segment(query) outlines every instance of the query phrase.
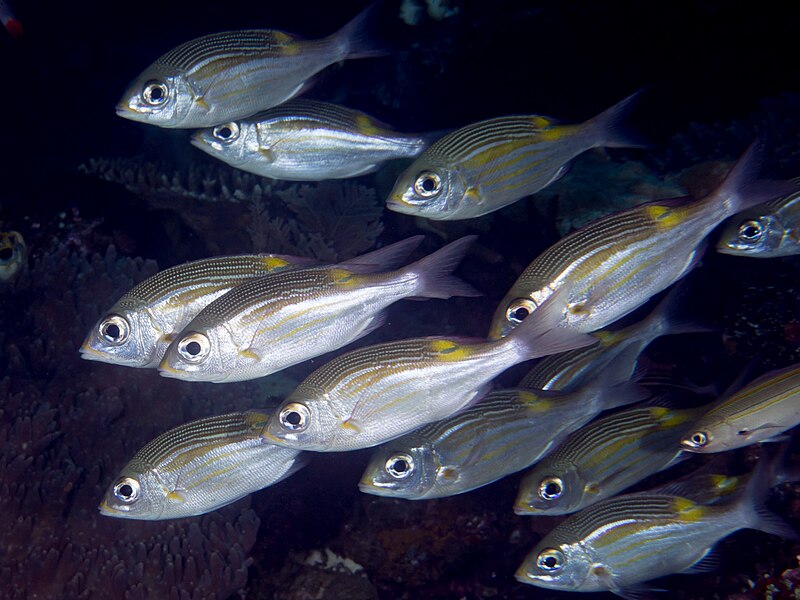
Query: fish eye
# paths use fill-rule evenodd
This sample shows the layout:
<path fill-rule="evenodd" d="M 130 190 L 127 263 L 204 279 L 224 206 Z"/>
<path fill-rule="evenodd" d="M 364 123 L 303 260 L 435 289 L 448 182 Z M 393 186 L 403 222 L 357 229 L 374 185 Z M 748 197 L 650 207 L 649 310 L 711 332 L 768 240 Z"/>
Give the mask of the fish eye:
<path fill-rule="evenodd" d="M 150 81 L 145 84 L 142 93 L 142 98 L 148 105 L 155 106 L 159 106 L 163 104 L 167 101 L 169 94 L 169 90 L 167 85 L 159 81 Z"/>
<path fill-rule="evenodd" d="M 203 334 L 194 332 L 184 336 L 180 341 L 177 348 L 180 356 L 185 360 L 191 363 L 197 363 L 201 362 L 207 358 L 210 352 L 210 343 L 208 338 Z"/>
<path fill-rule="evenodd" d="M 540 552 L 537 558 L 537 567 L 542 570 L 551 573 L 559 571 L 563 568 L 565 560 L 563 553 L 558 550 L 550 548 L 547 548 Z"/>
<path fill-rule="evenodd" d="M 214 127 L 211 134 L 217 139 L 225 143 L 229 143 L 235 140 L 239 137 L 240 131 L 238 124 L 234 122 L 224 124 Z"/>
<path fill-rule="evenodd" d="M 755 220 L 750 220 L 743 223 L 739 226 L 738 233 L 739 239 L 745 242 L 754 242 L 759 240 L 763 233 L 763 229 L 761 223 Z"/>
<path fill-rule="evenodd" d="M 136 502 L 139 498 L 140 494 L 140 487 L 139 482 L 132 478 L 128 477 L 123 477 L 116 482 L 113 489 L 113 493 L 116 498 L 124 503 L 129 504 Z"/>
<path fill-rule="evenodd" d="M 529 298 L 520 298 L 511 302 L 506 311 L 506 317 L 509 322 L 516 324 L 521 323 L 536 307 L 535 303 Z"/>
<path fill-rule="evenodd" d="M 423 198 L 432 198 L 436 196 L 441 192 L 442 186 L 442 178 L 437 174 L 430 171 L 424 171 L 418 174 L 414 182 L 414 192 L 419 196 Z"/>
<path fill-rule="evenodd" d="M 293 431 L 302 431 L 307 428 L 310 417 L 310 411 L 304 404 L 298 403 L 291 403 L 282 409 L 279 415 L 279 423 L 286 429 Z"/>
<path fill-rule="evenodd" d="M 698 448 L 704 447 L 708 442 L 708 435 L 704 432 L 699 431 L 692 434 L 689 439 L 691 446 Z"/>
<path fill-rule="evenodd" d="M 415 467 L 413 458 L 409 455 L 404 453 L 393 454 L 386 462 L 385 467 L 387 473 L 396 479 L 402 479 L 407 477 L 413 472 Z"/>
<path fill-rule="evenodd" d="M 551 476 L 543 479 L 539 484 L 538 491 L 539 496 L 544 500 L 556 500 L 563 494 L 563 483 L 561 479 L 557 477 Z"/>
<path fill-rule="evenodd" d="M 120 345 L 126 342 L 130 333 L 130 327 L 128 321 L 124 318 L 118 315 L 112 314 L 104 318 L 100 323 L 99 328 L 99 332 L 104 340 L 113 345 Z"/>
<path fill-rule="evenodd" d="M 13 249 L 10 247 L 7 247 L 0 249 L 0 261 L 7 261 L 11 259 L 13 255 Z"/>

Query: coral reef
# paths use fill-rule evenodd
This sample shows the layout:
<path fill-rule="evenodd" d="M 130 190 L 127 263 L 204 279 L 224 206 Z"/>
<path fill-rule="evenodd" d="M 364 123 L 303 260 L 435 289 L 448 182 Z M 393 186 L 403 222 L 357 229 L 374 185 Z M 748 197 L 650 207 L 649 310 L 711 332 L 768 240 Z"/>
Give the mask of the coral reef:
<path fill-rule="evenodd" d="M 175 211 L 188 227 L 206 242 L 210 253 L 215 254 L 265 250 L 310 256 L 330 261 L 350 258 L 371 248 L 383 229 L 381 219 L 383 204 L 370 187 L 350 182 L 322 182 L 313 185 L 284 182 L 263 178 L 222 165 L 193 162 L 184 173 L 153 163 L 119 158 L 115 159 L 92 159 L 79 167 L 80 172 L 123 185 L 129 191 L 145 199 L 150 208 Z"/>

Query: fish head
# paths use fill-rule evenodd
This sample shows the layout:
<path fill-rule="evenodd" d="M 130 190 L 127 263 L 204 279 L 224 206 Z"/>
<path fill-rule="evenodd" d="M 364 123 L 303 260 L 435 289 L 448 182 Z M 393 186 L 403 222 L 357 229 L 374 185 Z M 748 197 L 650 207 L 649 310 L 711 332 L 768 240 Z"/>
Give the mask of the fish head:
<path fill-rule="evenodd" d="M 435 457 L 435 450 L 428 445 L 405 445 L 389 443 L 380 447 L 373 455 L 359 483 L 359 488 L 362 492 L 380 496 L 413 499 L 423 498 L 433 488 L 437 475 L 437 469 Z"/>
<path fill-rule="evenodd" d="M 575 510 L 581 505 L 587 492 L 577 468 L 570 463 L 560 464 L 545 464 L 530 471 L 523 477 L 517 497 L 514 504 L 515 514 L 526 515 L 559 514 L 566 514 Z"/>
<path fill-rule="evenodd" d="M 591 591 L 586 588 L 592 570 L 595 566 L 579 541 L 572 541 L 557 528 L 543 539 L 525 558 L 515 574 L 515 578 L 520 582 L 544 588 L 568 591 L 573 590 Z M 598 589 L 607 589 L 605 586 Z"/>
<path fill-rule="evenodd" d="M 9 280 L 17 274 L 26 261 L 27 249 L 22 235 L 15 231 L 0 232 L 0 281 L 5 281 Z"/>
<path fill-rule="evenodd" d="M 170 487 L 161 480 L 157 470 L 151 466 L 133 459 L 122 471 L 109 487 L 99 507 L 100 513 L 109 517 L 143 520 L 155 520 L 160 519 L 167 505 L 170 492 Z"/>
<path fill-rule="evenodd" d="M 769 439 L 786 429 L 779 424 L 762 424 L 752 427 L 738 419 L 735 423 L 723 418 L 702 418 L 683 436 L 680 443 L 683 450 L 690 452 L 707 454 L 726 451 L 757 443 Z"/>
<path fill-rule="evenodd" d="M 254 124 L 243 121 L 231 121 L 211 128 L 201 129 L 195 132 L 191 138 L 191 144 L 209 154 L 233 166 L 244 164 L 254 156 L 258 156 L 259 149 L 257 135 Z"/>
<path fill-rule="evenodd" d="M 748 216 L 742 216 L 732 219 L 724 230 L 716 246 L 718 252 L 733 255 L 762 255 L 775 252 L 781 245 L 786 235 L 786 231 L 778 219 L 772 216 L 763 214 L 752 214 Z"/>
<path fill-rule="evenodd" d="M 212 327 L 206 328 L 193 321 L 172 341 L 158 367 L 159 372 L 162 376 L 190 381 L 204 381 L 221 382 L 225 380 L 235 365 L 230 363 L 229 357 L 238 355 L 235 344 L 224 328 Z"/>
<path fill-rule="evenodd" d="M 154 64 L 143 72 L 126 90 L 116 107 L 117 114 L 124 118 L 139 122 L 165 127 L 184 127 L 193 125 L 186 122 L 190 114 L 198 110 L 198 104 L 203 108 L 202 96 L 192 86 L 186 75 L 175 69 L 164 65 Z"/>
<path fill-rule="evenodd" d="M 423 155 L 412 164 L 397 180 L 387 200 L 387 208 L 396 212 L 435 219 L 454 219 L 467 192 L 467 186 L 458 169 L 437 158 Z"/>
<path fill-rule="evenodd" d="M 262 434 L 268 442 L 297 449 L 320 451 L 325 451 L 332 445 L 338 432 L 340 423 L 324 397 L 311 394 L 304 388 L 297 388 L 270 418 Z"/>
<path fill-rule="evenodd" d="M 155 366 L 165 345 L 162 339 L 162 333 L 148 315 L 147 311 L 131 306 L 126 307 L 118 304 L 99 320 L 88 334 L 80 349 L 81 357 L 85 359 L 140 368 Z"/>

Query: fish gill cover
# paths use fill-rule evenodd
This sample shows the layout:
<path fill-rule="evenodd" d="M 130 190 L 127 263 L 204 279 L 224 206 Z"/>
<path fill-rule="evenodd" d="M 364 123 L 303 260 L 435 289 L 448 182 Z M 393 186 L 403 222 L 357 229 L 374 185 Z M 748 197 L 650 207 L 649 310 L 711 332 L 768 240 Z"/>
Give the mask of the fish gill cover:
<path fill-rule="evenodd" d="M 417 502 L 362 494 L 357 487 L 372 451 L 315 455 L 305 469 L 284 482 L 206 515 L 171 521 L 132 521 L 103 517 L 96 508 L 126 462 L 146 443 L 182 423 L 214 415 L 279 405 L 309 373 L 332 358 L 326 355 L 263 379 L 224 385 L 167 380 L 153 371 L 82 361 L 77 350 L 94 322 L 128 289 L 166 267 L 214 255 L 259 252 L 294 254 L 335 263 L 423 232 L 427 236 L 414 260 L 468 233 L 480 237 L 458 272 L 485 296 L 395 305 L 385 325 L 357 345 L 425 335 L 484 336 L 497 304 L 529 262 L 565 234 L 602 215 L 656 198 L 708 195 L 755 137 L 767 140 L 761 175 L 784 180 L 800 176 L 800 70 L 794 46 L 798 7 L 703 0 L 676 3 L 386 0 L 378 5 L 366 37 L 387 56 L 332 64 L 303 82 L 303 97 L 343 105 L 429 141 L 475 122 L 510 115 L 544 115 L 564 124 L 582 123 L 637 90 L 645 89 L 624 125 L 649 140 L 647 149 L 598 149 L 578 156 L 560 178 L 534 196 L 482 217 L 461 221 L 423 220 L 384 209 L 384 202 L 410 160 L 394 162 L 353 180 L 298 183 L 265 179 L 232 168 L 190 146 L 191 130 L 167 129 L 121 119 L 113 111 L 127 85 L 160 56 L 187 41 L 216 32 L 269 27 L 315 41 L 329 36 L 367 6 L 365 2 L 258 3 L 233 0 L 209 9 L 181 0 L 151 9 L 105 2 L 29 3 L 0 2 L 4 129 L 0 206 L 0 300 L 0 598 L 479 598 L 561 597 L 515 581 L 514 572 L 527 553 L 557 524 L 556 519 L 516 516 L 512 509 L 521 473 L 460 496 Z M 800 362 L 800 263 L 795 255 L 766 261 L 715 254 L 713 237 L 699 267 L 689 279 L 681 314 L 709 325 L 717 334 L 664 337 L 645 351 L 656 396 L 679 385 L 692 390 L 725 389 L 749 364 L 752 376 Z M 796 544 L 755 532 L 741 532 L 722 544 L 719 571 L 657 582 L 685 598 L 793 597 L 800 582 Z M 771 509 L 798 525 L 800 488 L 786 483 L 770 498 Z M 723 455 L 730 470 L 746 471 L 757 451 L 752 447 Z M 700 464 L 694 457 L 652 481 L 662 484 Z M 522 365 L 501 376 L 496 387 L 515 385 L 526 370 Z"/>

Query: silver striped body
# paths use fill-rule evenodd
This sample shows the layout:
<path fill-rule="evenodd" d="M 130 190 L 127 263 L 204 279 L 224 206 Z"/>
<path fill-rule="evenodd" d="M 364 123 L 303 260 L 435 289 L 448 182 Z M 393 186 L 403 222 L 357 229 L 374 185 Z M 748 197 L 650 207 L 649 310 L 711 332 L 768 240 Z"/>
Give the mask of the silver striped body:
<path fill-rule="evenodd" d="M 576 156 L 598 144 L 599 140 L 593 129 L 585 130 L 578 125 L 558 126 L 545 117 L 532 115 L 502 117 L 473 124 L 445 136 L 430 146 L 399 178 L 391 192 L 387 206 L 394 211 L 440 220 L 467 219 L 490 213 L 544 188 L 562 175 L 566 163 Z M 414 183 L 420 173 L 435 172 L 443 179 L 443 190 L 429 202 L 415 194 Z"/>
<path fill-rule="evenodd" d="M 335 35 L 319 40 L 303 40 L 285 32 L 273 30 L 241 30 L 211 34 L 187 42 L 166 53 L 141 73 L 125 92 L 117 108 L 118 114 L 126 118 L 166 127 L 193 128 L 209 127 L 245 117 L 275 106 L 299 94 L 312 76 L 328 66 L 347 58 L 349 49 L 345 41 Z M 147 84 L 155 81 L 165 87 L 166 101 L 155 106 L 147 102 Z"/>
<path fill-rule="evenodd" d="M 185 517 L 207 513 L 230 503 L 246 495 L 276 483 L 305 464 L 298 451 L 267 443 L 260 434 L 270 414 L 257 411 L 249 411 L 200 419 L 167 431 L 143 447 L 123 469 L 108 491 L 100 507 L 101 514 L 120 518 L 152 520 Z"/>
<path fill-rule="evenodd" d="M 520 389 L 509 389 L 492 392 L 475 405 L 447 419 L 428 425 L 383 445 L 376 450 L 359 484 L 361 491 L 372 494 L 410 499 L 427 499 L 445 497 L 474 490 L 531 465 L 545 455 L 569 433 L 587 422 L 604 408 L 604 389 L 587 387 L 573 395 L 543 395 Z M 395 465 L 396 460 L 404 460 L 409 466 L 399 471 Z"/>
<path fill-rule="evenodd" d="M 419 280 L 414 273 L 403 269 L 388 273 L 360 275 L 342 267 L 318 267 L 267 276 L 239 286 L 210 304 L 194 318 L 174 340 L 159 367 L 161 375 L 195 381 L 231 382 L 247 380 L 268 375 L 290 366 L 340 348 L 361 337 L 383 321 L 382 310 L 398 300 L 415 295 L 419 289 Z M 186 336 L 194 333 L 205 335 L 211 344 L 208 359 L 199 363 L 185 361 L 178 346 Z"/>
<path fill-rule="evenodd" d="M 423 138 L 400 134 L 385 127 L 364 113 L 327 103 L 307 100 L 293 100 L 255 116 L 197 132 L 192 139 L 193 145 L 234 167 L 262 176 L 278 179 L 308 181 L 354 177 L 373 171 L 383 162 L 391 159 L 417 156 L 427 144 Z"/>
<path fill-rule="evenodd" d="M 583 592 L 612 591 L 621 595 L 638 584 L 659 577 L 687 570 L 703 558 L 719 540 L 742 528 L 759 527 L 756 512 L 742 502 L 716 507 L 698 505 L 687 499 L 668 495 L 631 494 L 605 500 L 567 518 L 541 540 L 515 573 L 518 580 L 544 588 Z"/>
<path fill-rule="evenodd" d="M 303 404 L 311 413 L 311 426 L 302 433 L 285 432 L 275 416 L 271 419 L 267 431 L 273 441 L 299 448 L 323 451 L 342 451 L 370 447 L 392 439 L 428 423 L 445 418 L 465 407 L 482 395 L 488 382 L 501 372 L 526 358 L 514 344 L 492 343 L 463 343 L 456 338 L 417 338 L 386 343 L 355 350 L 334 359 L 314 372 L 284 401 L 282 408 L 297 403 Z"/>
<path fill-rule="evenodd" d="M 769 202 L 734 216 L 723 231 L 717 244 L 717 249 L 720 253 L 761 258 L 770 258 L 800 254 L 800 193 L 795 193 L 774 201 Z"/>
<path fill-rule="evenodd" d="M 80 350 L 83 358 L 116 364 L 146 368 L 156 367 L 161 361 L 174 335 L 178 333 L 207 305 L 237 285 L 268 274 L 314 264 L 313 259 L 269 254 L 216 257 L 194 261 L 168 268 L 139 283 L 115 303 L 90 331 Z M 104 330 L 109 321 L 118 317 L 124 320 L 117 325 L 129 331 L 124 340 L 112 340 Z"/>
<path fill-rule="evenodd" d="M 697 410 L 677 410 L 658 407 L 648 407 L 625 410 L 597 420 L 569 435 L 564 442 L 526 473 L 521 482 L 514 509 L 517 514 L 568 514 L 610 497 L 670 465 L 680 454 L 679 440 L 698 414 Z"/>
<path fill-rule="evenodd" d="M 687 451 L 709 453 L 726 451 L 750 445 L 776 437 L 800 423 L 800 363 L 768 373 L 752 382 L 739 391 L 713 404 L 709 410 L 698 419 L 681 442 L 682 447 Z"/>

